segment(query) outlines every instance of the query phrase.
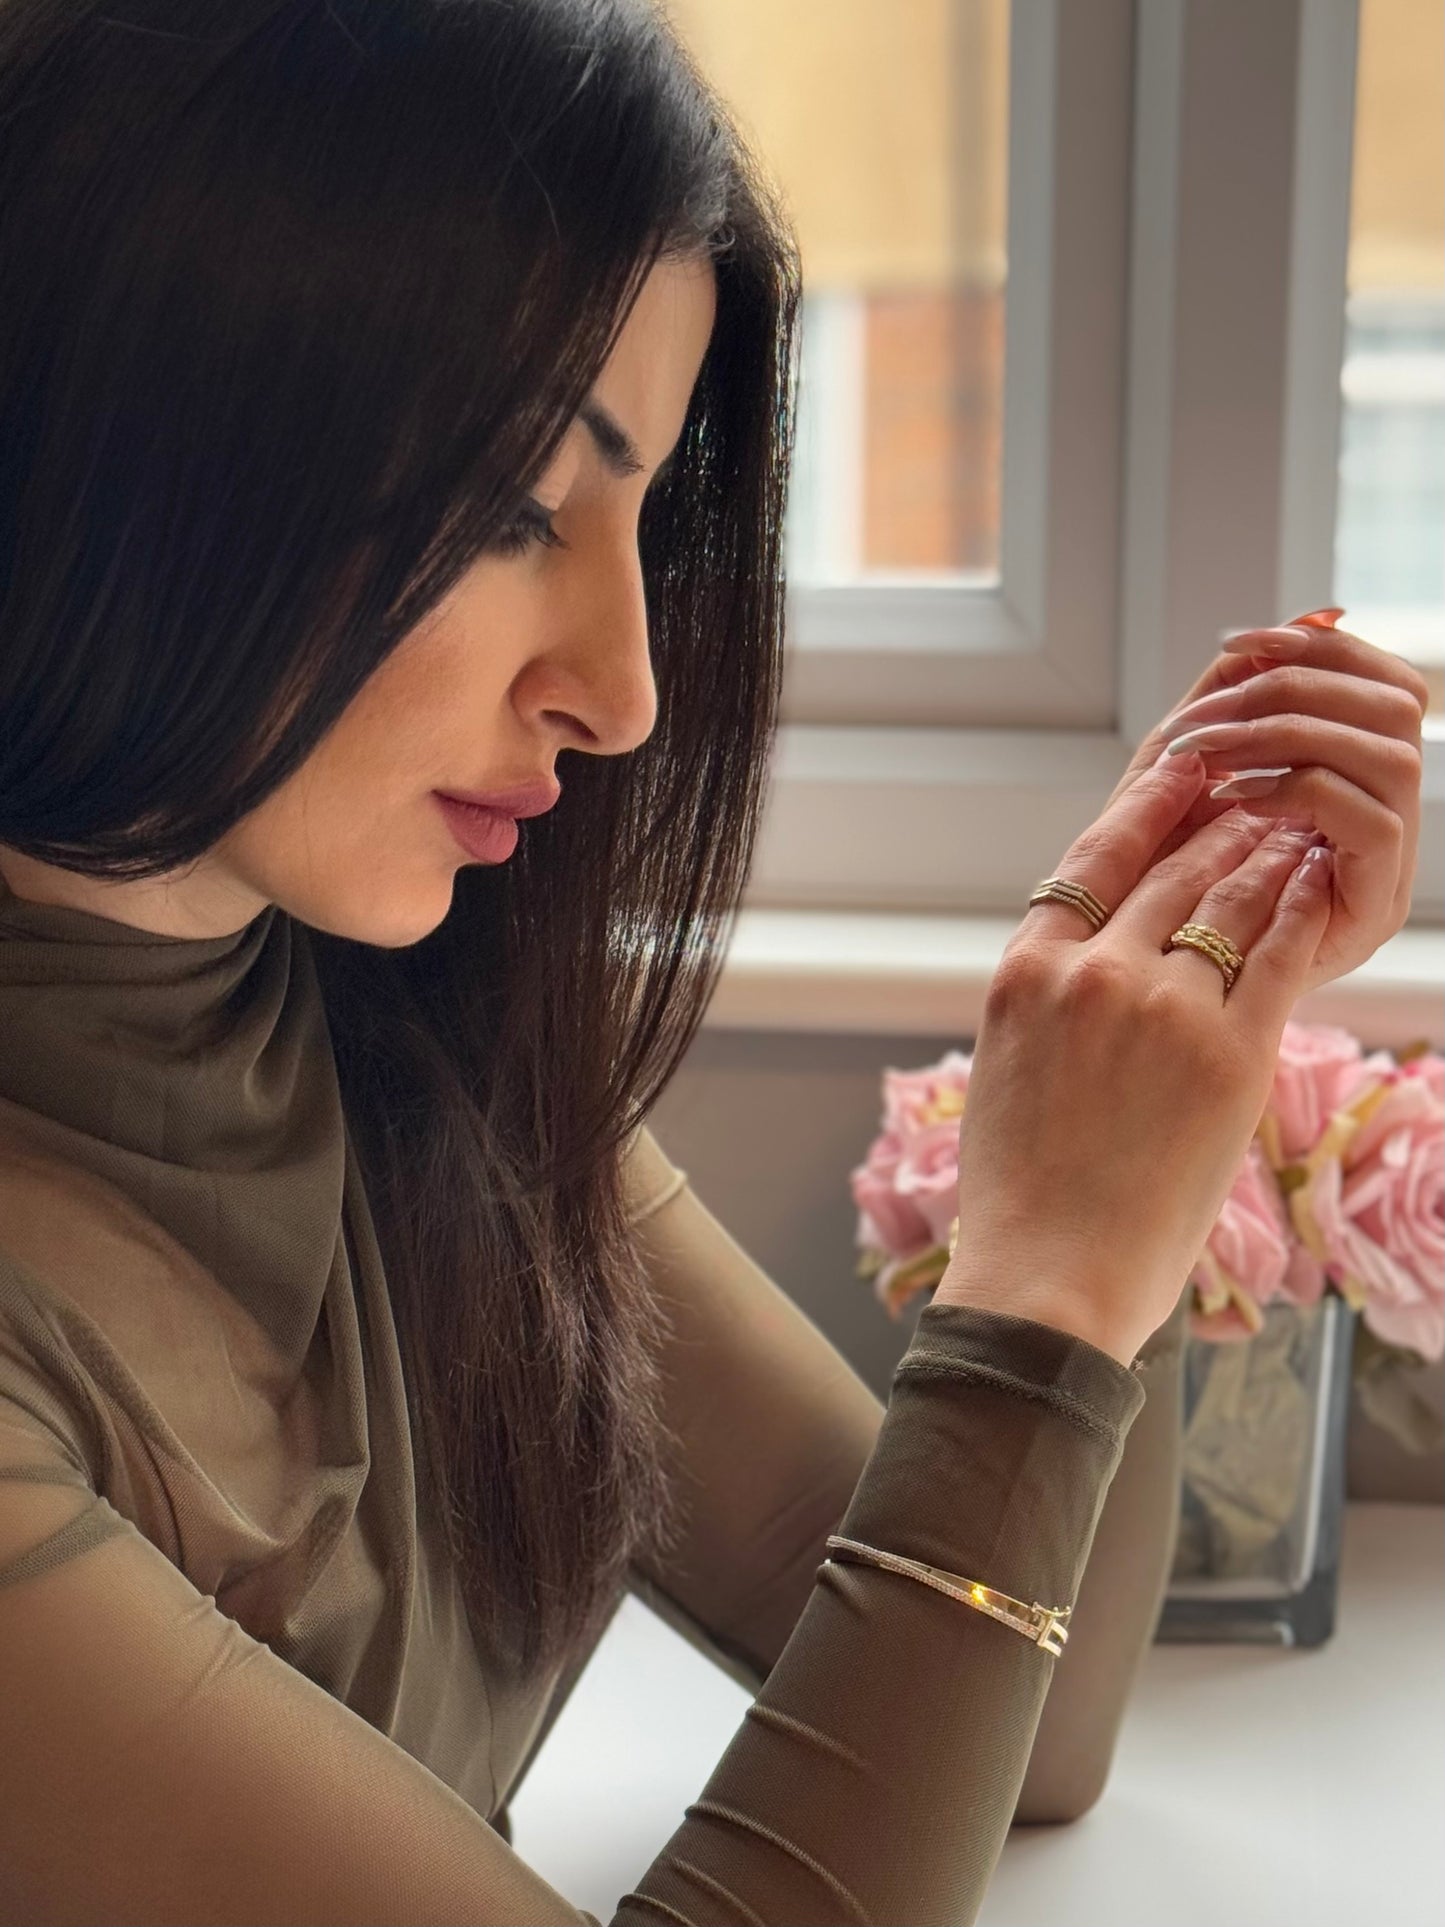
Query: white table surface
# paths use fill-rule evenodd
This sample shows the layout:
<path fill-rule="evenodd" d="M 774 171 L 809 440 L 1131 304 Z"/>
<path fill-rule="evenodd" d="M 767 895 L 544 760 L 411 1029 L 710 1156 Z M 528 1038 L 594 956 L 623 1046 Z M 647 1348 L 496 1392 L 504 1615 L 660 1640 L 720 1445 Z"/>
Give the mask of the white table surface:
<path fill-rule="evenodd" d="M 1019 1829 L 1009 1835 L 980 1915 L 980 1927 L 1355 1927 L 1442 1927 L 1445 1910 L 1445 1508 L 1358 1502 L 1348 1506 L 1337 1631 L 1323 1648 L 1153 1645 L 1125 1720 L 1110 1782 L 1099 1804 L 1073 1825 Z M 632 1596 L 626 1597 L 511 1807 L 515 1849 L 573 1903 L 606 1921 L 671 1835 L 738 1728 L 748 1696 Z"/>

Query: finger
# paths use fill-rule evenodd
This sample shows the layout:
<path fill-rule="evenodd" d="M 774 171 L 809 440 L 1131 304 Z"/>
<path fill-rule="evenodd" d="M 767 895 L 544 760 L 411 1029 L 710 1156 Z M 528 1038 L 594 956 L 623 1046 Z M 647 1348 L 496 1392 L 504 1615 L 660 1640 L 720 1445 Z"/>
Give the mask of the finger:
<path fill-rule="evenodd" d="M 1243 654 L 1237 649 L 1231 650 L 1231 639 L 1227 639 L 1222 649 L 1187 692 L 1174 714 L 1207 696 L 1236 686 L 1270 664 L 1266 661 L 1256 663 L 1252 651 Z M 1234 640 L 1258 637 L 1285 637 L 1280 659 L 1289 659 L 1289 651 L 1297 647 L 1300 652 L 1322 628 L 1327 628 L 1344 612 L 1342 608 L 1326 608 L 1299 617 L 1288 630 L 1260 629 L 1239 632 Z M 1151 764 L 1162 746 L 1159 731 L 1154 731 L 1141 743 L 1121 784 L 1121 788 L 1142 768 Z"/>
<path fill-rule="evenodd" d="M 1166 722 L 1172 724 L 1172 720 L 1212 695 L 1224 695 L 1273 665 L 1252 658 L 1220 652 L 1185 694 Z M 1134 751 L 1124 772 L 1108 800 L 1110 806 L 1146 769 L 1153 765 L 1174 730 L 1163 723 L 1147 734 Z M 1209 819 L 1207 812 L 1202 812 L 1191 828 Z M 1271 631 L 1243 632 L 1256 635 L 1276 633 Z M 1220 706 L 1227 710 L 1227 703 Z"/>
<path fill-rule="evenodd" d="M 1203 765 L 1200 759 L 1188 756 L 1158 762 L 1117 793 L 1098 818 L 1071 845 L 1052 875 L 1091 891 L 1108 913 L 1127 895 L 1150 866 L 1161 841 L 1175 828 L 1200 791 Z M 1094 933 L 1092 922 L 1082 910 L 1056 900 L 1048 900 L 1028 906 L 1026 927 L 1044 937 L 1082 942 Z M 1247 831 L 1242 823 L 1235 836 L 1263 836 L 1265 825 Z"/>
<path fill-rule="evenodd" d="M 1284 830 L 1272 824 L 1263 839 L 1251 839 L 1245 825 L 1220 819 L 1169 858 L 1155 865 L 1118 909 L 1107 928 L 1110 940 L 1147 946 L 1154 954 L 1162 954 L 1172 933 L 1188 921 L 1209 922 L 1245 953 L 1268 926 L 1281 890 L 1316 834 L 1311 830 Z M 1221 976 L 1209 959 L 1194 951 L 1171 966 L 1213 999 L 1220 994 Z M 1214 975 L 1212 985 L 1204 971 Z"/>
<path fill-rule="evenodd" d="M 1334 771 L 1349 783 L 1404 816 L 1418 796 L 1422 779 L 1421 752 L 1412 741 L 1307 715 L 1273 715 L 1189 730 L 1173 740 L 1204 757 L 1212 785 L 1220 781 L 1226 771 L 1297 771 L 1308 766 Z"/>
<path fill-rule="evenodd" d="M 1238 658 L 1217 655 L 1186 693 L 1171 716 L 1210 695 L 1227 692 L 1240 682 L 1256 673 L 1251 663 L 1241 663 Z M 1109 806 L 1130 787 L 1139 776 L 1153 765 L 1169 740 L 1162 723 L 1149 731 L 1136 748 L 1109 801 Z"/>
<path fill-rule="evenodd" d="M 1287 625 L 1241 631 L 1225 640 L 1220 652 L 1186 693 L 1168 720 L 1172 730 L 1174 717 L 1211 695 L 1240 688 L 1279 662 L 1302 660 L 1323 669 L 1339 669 L 1367 680 L 1383 682 L 1401 688 L 1415 700 L 1422 717 L 1429 709 L 1432 691 L 1413 664 L 1333 625 L 1344 609 L 1332 607 L 1308 612 Z M 1135 751 L 1115 791 L 1116 796 L 1153 762 L 1165 742 L 1160 729 L 1148 733 Z"/>
<path fill-rule="evenodd" d="M 1337 670 L 1400 688 L 1414 700 L 1422 715 L 1428 710 L 1432 693 L 1424 677 L 1412 663 L 1350 632 L 1334 628 L 1308 626 L 1306 634 L 1291 633 L 1301 625 L 1291 625 L 1276 629 L 1247 630 L 1225 641 L 1221 650 L 1231 658 L 1262 658 L 1273 662 L 1306 661 L 1319 668 Z"/>
<path fill-rule="evenodd" d="M 1310 664 L 1272 666 L 1229 689 L 1180 707 L 1159 725 L 1170 741 L 1194 728 L 1220 721 L 1270 716 L 1303 715 L 1349 724 L 1419 746 L 1422 732 L 1422 712 L 1413 694 L 1396 684 Z"/>
<path fill-rule="evenodd" d="M 1336 863 L 1326 846 L 1307 852 L 1280 891 L 1271 920 L 1247 952 L 1244 965 L 1226 1001 L 1231 1014 L 1251 1030 L 1277 1039 L 1297 1000 L 1333 914 Z"/>
<path fill-rule="evenodd" d="M 1232 872 L 1207 889 L 1187 921 L 1207 925 L 1227 938 L 1243 958 L 1233 979 L 1226 978 L 1219 965 L 1191 945 L 1170 946 L 1170 934 L 1165 935 L 1165 967 L 1210 1007 L 1233 993 L 1247 962 L 1276 917 L 1282 894 L 1289 889 L 1309 853 L 1295 833 L 1277 838 L 1271 834 Z M 1321 929 L 1328 920 L 1329 891 L 1306 887 L 1311 909 L 1317 900 L 1324 904 L 1326 915 L 1317 920 Z M 1323 880 L 1314 873 L 1313 859 L 1308 872 L 1307 887 Z M 1301 967 L 1313 960 L 1316 945 L 1299 959 Z"/>
<path fill-rule="evenodd" d="M 1351 917 L 1379 916 L 1393 905 L 1403 859 L 1410 846 L 1410 831 L 1398 812 L 1331 769 L 1296 769 L 1279 778 L 1267 797 L 1251 798 L 1234 805 L 1243 814 L 1269 820 L 1275 813 L 1308 822 L 1330 840 L 1335 850 L 1335 887 L 1338 898 Z"/>

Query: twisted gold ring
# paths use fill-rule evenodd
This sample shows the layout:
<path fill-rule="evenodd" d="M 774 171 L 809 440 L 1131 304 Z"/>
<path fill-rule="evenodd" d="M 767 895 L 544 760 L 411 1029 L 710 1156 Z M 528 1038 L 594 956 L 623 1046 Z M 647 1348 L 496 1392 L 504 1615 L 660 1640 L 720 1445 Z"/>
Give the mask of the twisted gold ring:
<path fill-rule="evenodd" d="M 1189 947 L 1210 958 L 1219 968 L 1224 978 L 1226 996 L 1233 987 L 1243 967 L 1244 957 L 1235 945 L 1212 925 L 1191 920 L 1174 932 L 1166 946 L 1167 951 L 1180 947 Z"/>

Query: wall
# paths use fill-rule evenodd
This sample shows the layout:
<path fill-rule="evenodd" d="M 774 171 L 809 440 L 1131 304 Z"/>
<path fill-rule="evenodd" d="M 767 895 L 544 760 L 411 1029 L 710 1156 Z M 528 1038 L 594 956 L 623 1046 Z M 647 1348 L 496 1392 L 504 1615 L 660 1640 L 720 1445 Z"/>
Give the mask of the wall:
<path fill-rule="evenodd" d="M 855 1213 L 846 1181 L 878 1127 L 882 1067 L 912 1068 L 934 1061 L 947 1049 L 969 1047 L 957 1038 L 754 1032 L 704 1029 L 652 1115 L 651 1124 L 666 1153 L 689 1173 L 697 1193 L 731 1234 L 827 1335 L 882 1400 L 924 1300 L 917 1297 L 894 1323 L 855 1274 Z M 1348 1476 L 1351 1497 L 1445 1503 L 1445 1460 L 1408 1455 L 1356 1408 L 1351 1417 Z M 1445 1403 L 1445 1374 L 1438 1362 L 1417 1375 L 1418 1386 L 1439 1410 Z"/>

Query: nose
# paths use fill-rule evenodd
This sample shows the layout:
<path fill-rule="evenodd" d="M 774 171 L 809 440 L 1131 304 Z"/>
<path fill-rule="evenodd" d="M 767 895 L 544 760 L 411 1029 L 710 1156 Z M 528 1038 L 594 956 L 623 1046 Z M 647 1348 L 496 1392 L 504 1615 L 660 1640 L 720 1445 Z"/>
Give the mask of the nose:
<path fill-rule="evenodd" d="M 575 747 L 595 754 L 618 755 L 638 748 L 653 732 L 657 717 L 657 692 L 652 668 L 645 591 L 636 540 L 609 544 L 578 589 L 560 641 L 550 654 L 548 684 L 542 716 L 556 729 L 566 729 L 562 747 Z"/>

